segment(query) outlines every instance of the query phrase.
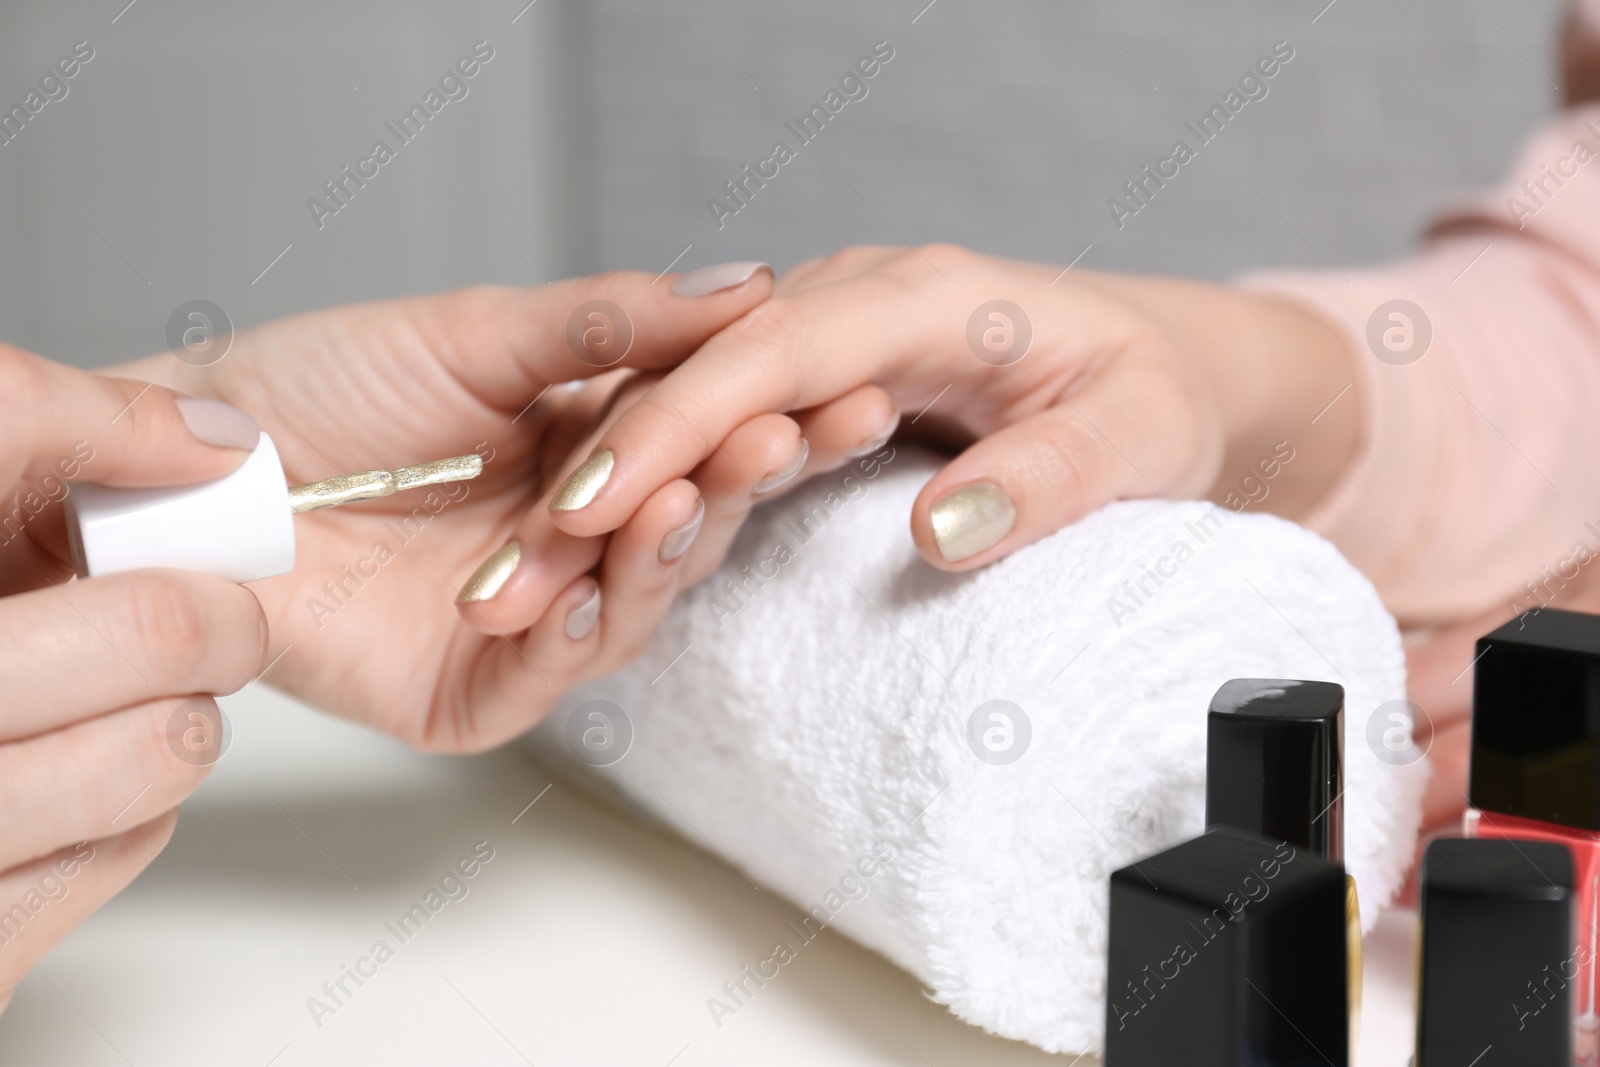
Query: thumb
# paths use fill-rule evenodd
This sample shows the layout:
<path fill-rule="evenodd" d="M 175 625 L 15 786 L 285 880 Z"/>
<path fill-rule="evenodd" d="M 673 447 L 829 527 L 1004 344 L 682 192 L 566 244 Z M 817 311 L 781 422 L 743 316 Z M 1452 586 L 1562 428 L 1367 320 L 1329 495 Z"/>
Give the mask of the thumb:
<path fill-rule="evenodd" d="M 112 378 L 57 364 L 7 346 L 0 346 L 0 465 L 7 487 L 26 480 L 53 477 L 68 481 L 82 480 L 122 486 L 152 486 L 182 484 L 219 477 L 237 468 L 255 447 L 261 433 L 253 417 L 223 402 L 188 397 L 152 384 Z"/>
<path fill-rule="evenodd" d="M 918 496 L 912 511 L 912 532 L 922 556 L 944 570 L 968 570 L 996 560 L 1075 521 L 1113 499 L 1165 495 L 1199 495 L 1209 485 L 1222 460 L 1222 429 L 1203 424 L 1181 382 L 1125 357 L 1112 362 L 1085 390 L 980 439 L 933 477 Z"/>

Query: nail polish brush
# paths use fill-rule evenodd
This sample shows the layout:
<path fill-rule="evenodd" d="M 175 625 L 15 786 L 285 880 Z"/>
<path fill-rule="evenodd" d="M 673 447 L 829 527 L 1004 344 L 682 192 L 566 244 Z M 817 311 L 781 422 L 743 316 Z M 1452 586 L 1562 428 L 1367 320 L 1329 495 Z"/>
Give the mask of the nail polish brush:
<path fill-rule="evenodd" d="M 75 568 L 80 577 L 102 576 L 141 568 L 172 567 L 246 583 L 292 571 L 295 557 L 294 514 L 384 497 L 422 487 L 469 480 L 482 473 L 482 458 L 474 453 L 411 466 L 343 474 L 318 482 L 289 486 L 274 442 L 263 432 L 256 448 L 237 470 L 220 478 L 193 485 L 145 488 L 110 487 L 93 483 L 74 483 L 67 499 L 68 531 Z"/>

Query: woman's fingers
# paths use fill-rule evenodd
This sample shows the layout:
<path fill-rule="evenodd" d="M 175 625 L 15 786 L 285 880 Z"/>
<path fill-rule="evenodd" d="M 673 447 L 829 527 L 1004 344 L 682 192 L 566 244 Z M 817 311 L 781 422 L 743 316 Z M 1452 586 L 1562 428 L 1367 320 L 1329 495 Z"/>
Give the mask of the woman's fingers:
<path fill-rule="evenodd" d="M 62 843 L 93 838 L 134 826 L 173 808 L 195 790 L 221 753 L 220 714 L 210 697 L 163 699 L 90 719 L 26 740 L 0 745 L 0 871 L 56 850 Z"/>
<path fill-rule="evenodd" d="M 555 598 L 579 575 L 591 570 L 606 549 L 604 537 L 577 537 L 555 528 L 546 509 L 537 505 L 524 515 L 508 540 L 483 562 L 461 587 L 456 603 L 463 622 L 480 633 L 496 635 L 521 633 L 545 615 Z M 593 426 L 593 417 L 581 419 L 587 443 L 579 448 L 572 435 L 573 419 L 565 419 L 550 433 L 552 448 L 560 444 L 560 465 L 549 464 L 540 472 L 542 483 L 552 475 L 566 476 L 592 447 L 594 441 L 655 378 L 646 374 L 626 381 L 604 398 L 604 407 L 596 412 L 590 409 L 596 397 L 581 397 L 578 407 L 600 417 L 599 427 Z"/>
<path fill-rule="evenodd" d="M 671 277 L 621 271 L 524 288 L 481 287 L 405 301 L 401 306 L 440 363 L 475 395 L 514 414 L 549 383 L 591 377 L 613 367 L 660 368 L 676 364 L 721 329 L 769 297 L 773 278 L 771 268 L 759 263 L 741 263 Z M 374 304 L 365 309 L 379 333 L 389 328 L 396 304 Z"/>
<path fill-rule="evenodd" d="M 964 570 L 983 565 L 1059 529 L 1108 502 L 1119 498 L 1200 493 L 1213 482 L 1224 449 L 1223 428 L 1200 413 L 1209 409 L 1189 386 L 1132 352 L 1124 352 L 1076 395 L 1058 395 L 1054 405 L 1003 427 L 971 446 L 934 476 L 919 494 L 912 511 L 912 534 L 922 554 L 932 564 L 945 570 Z"/>
<path fill-rule="evenodd" d="M 606 550 L 605 537 L 575 537 L 556 528 L 546 508 L 536 506 L 522 520 L 508 542 L 485 561 L 461 588 L 458 606 L 464 623 L 483 634 L 519 634 L 547 613 L 554 599 L 577 576 L 594 567 Z M 842 450 L 856 447 L 863 436 L 883 432 L 884 423 L 894 421 L 887 397 L 874 387 L 811 411 L 822 446 L 814 451 L 795 421 L 780 415 L 763 415 L 738 428 L 712 452 L 714 488 L 708 494 L 715 506 L 729 489 L 747 497 L 775 494 L 817 468 L 814 463 L 837 465 Z M 591 438 L 590 444 L 654 386 L 650 378 L 628 385 Z M 570 457 L 561 475 L 565 476 L 575 468 L 587 449 Z M 740 519 L 749 506 L 747 499 L 738 512 Z"/>
<path fill-rule="evenodd" d="M 852 459 L 875 452 L 887 443 L 899 425 L 900 415 L 893 399 L 887 391 L 877 385 L 865 385 L 818 407 L 792 413 L 810 447 L 806 471 L 807 475 L 835 469 Z"/>
<path fill-rule="evenodd" d="M 602 436 L 591 456 L 549 500 L 555 525 L 577 535 L 594 535 L 616 528 L 658 485 L 696 469 L 735 428 L 763 412 L 789 412 L 831 401 L 910 361 L 909 389 L 916 389 L 915 356 L 927 356 L 926 376 L 939 376 L 938 363 L 951 351 L 964 348 L 966 310 L 942 290 L 875 273 L 845 285 L 823 287 L 761 305 L 707 342 L 693 357 L 667 375 Z M 938 280 L 926 264 L 900 269 Z"/>
<path fill-rule="evenodd" d="M 622 529 L 610 536 L 598 579 L 586 574 L 573 579 L 554 596 L 545 612 L 520 637 L 496 636 L 487 644 L 459 685 L 441 693 L 418 747 L 449 751 L 475 751 L 498 744 L 535 724 L 571 686 L 617 669 L 642 651 L 673 600 L 687 544 L 692 542 L 701 511 L 700 495 L 692 483 L 676 479 L 653 494 Z"/>
<path fill-rule="evenodd" d="M 836 439 L 829 449 L 811 446 L 799 423 L 788 416 L 768 413 L 741 425 L 691 477 L 705 499 L 703 526 L 685 562 L 683 583 L 687 587 L 717 569 L 754 505 L 784 494 L 820 463 L 835 464 L 832 454 L 841 446 Z M 745 468 L 767 471 L 793 471 L 797 460 L 803 461 L 804 468 L 785 480 L 752 476 Z M 764 481 L 768 488 L 757 491 Z"/>
<path fill-rule="evenodd" d="M 605 537 L 581 538 L 556 530 L 538 509 L 523 518 L 513 536 L 482 562 L 460 588 L 456 601 L 461 620 L 478 633 L 493 635 L 520 634 L 548 611 L 554 597 L 577 576 L 588 571 L 600 560 L 605 548 Z"/>
<path fill-rule="evenodd" d="M 696 485 L 686 480 L 676 480 L 652 495 L 633 520 L 612 536 L 600 573 L 600 609 L 591 638 L 600 642 L 589 677 L 613 670 L 635 659 L 648 646 L 680 586 L 683 554 L 698 536 L 703 521 L 704 501 Z M 567 637 L 573 637 L 574 626 L 567 626 Z"/>
<path fill-rule="evenodd" d="M 231 693 L 249 682 L 261 668 L 266 652 L 267 621 L 252 591 L 219 578 L 174 570 L 150 570 L 125 573 L 3 597 L 0 607 L 0 693 L 5 694 L 6 714 L 0 718 L 0 742 L 31 736 L 110 709 L 125 707 L 175 693 Z"/>
<path fill-rule="evenodd" d="M 105 377 L 48 361 L 0 344 L 0 480 L 2 486 L 27 483 L 7 515 L 0 515 L 0 525 L 24 523 L 29 513 L 27 493 L 59 501 L 62 483 L 83 479 L 123 486 L 152 486 L 182 484 L 218 477 L 237 468 L 257 441 L 260 432 L 252 418 L 237 409 L 217 401 L 185 397 L 161 387 Z"/>
<path fill-rule="evenodd" d="M 176 826 L 177 812 L 172 811 L 116 835 L 72 845 L 0 874 L 0 1011 L 4 1010 L 17 986 L 29 970 L 85 919 L 131 882 L 164 848 Z"/>

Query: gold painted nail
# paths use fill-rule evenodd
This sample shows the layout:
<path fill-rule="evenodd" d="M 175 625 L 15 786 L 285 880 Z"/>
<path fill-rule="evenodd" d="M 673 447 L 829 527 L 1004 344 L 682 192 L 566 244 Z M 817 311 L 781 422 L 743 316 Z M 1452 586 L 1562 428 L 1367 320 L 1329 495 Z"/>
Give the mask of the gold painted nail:
<path fill-rule="evenodd" d="M 959 489 L 932 506 L 931 518 L 934 535 L 941 554 L 947 562 L 955 562 L 971 557 L 997 544 L 1011 532 L 1015 524 L 1016 512 L 1011 500 L 999 486 L 989 482 L 978 482 Z"/>
<path fill-rule="evenodd" d="M 478 568 L 461 589 L 456 599 L 456 603 L 482 602 L 495 596 L 514 572 L 520 562 L 521 548 L 519 541 L 512 539 L 493 554 Z"/>
<path fill-rule="evenodd" d="M 551 511 L 576 511 L 589 504 L 608 481 L 616 463 L 614 453 L 608 449 L 600 449 L 571 474 L 549 505 Z"/>

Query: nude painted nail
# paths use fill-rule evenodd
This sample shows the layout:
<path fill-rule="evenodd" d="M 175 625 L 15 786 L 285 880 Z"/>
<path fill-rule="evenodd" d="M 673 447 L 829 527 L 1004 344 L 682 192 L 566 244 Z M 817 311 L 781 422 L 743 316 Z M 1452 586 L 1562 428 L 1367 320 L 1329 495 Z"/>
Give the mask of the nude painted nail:
<path fill-rule="evenodd" d="M 751 279 L 759 271 L 772 269 L 767 263 L 756 261 L 736 261 L 699 268 L 682 276 L 672 285 L 673 294 L 683 297 L 693 297 L 706 295 L 738 286 Z"/>
<path fill-rule="evenodd" d="M 548 508 L 553 511 L 573 511 L 581 509 L 590 503 L 607 482 L 614 468 L 615 462 L 614 453 L 608 449 L 599 449 L 585 463 L 572 473 L 552 500 Z"/>
<path fill-rule="evenodd" d="M 947 562 L 957 562 L 978 554 L 1003 540 L 1015 527 L 1016 511 L 1008 495 L 998 486 L 989 482 L 977 482 L 955 491 L 931 507 L 931 520 L 935 539 L 941 554 Z"/>
<path fill-rule="evenodd" d="M 808 460 L 810 448 L 808 440 L 802 437 L 798 454 L 792 463 L 784 469 L 769 475 L 756 485 L 753 491 L 756 496 L 769 493 L 791 482 L 801 471 Z"/>
<path fill-rule="evenodd" d="M 896 411 L 886 429 L 875 439 L 857 448 L 849 454 L 849 458 L 860 458 L 880 451 L 890 440 L 900 424 L 901 418 L 900 412 Z"/>
<path fill-rule="evenodd" d="M 666 533 L 663 537 L 658 551 L 658 558 L 661 563 L 669 563 L 683 556 L 692 545 L 702 526 L 705 513 L 704 499 L 700 498 L 697 502 L 696 509 L 691 519 Z"/>
<path fill-rule="evenodd" d="M 220 447 L 253 450 L 259 441 L 261 431 L 253 418 L 241 410 L 223 402 L 206 398 L 178 397 L 175 402 L 179 412 L 191 434 L 205 444 Z"/>
<path fill-rule="evenodd" d="M 601 606 L 601 591 L 596 583 L 589 596 L 569 612 L 565 622 L 565 633 L 570 639 L 581 640 L 591 633 L 599 619 Z"/>
<path fill-rule="evenodd" d="M 520 561 L 521 549 L 519 541 L 512 539 L 493 554 L 479 567 L 462 587 L 456 599 L 457 603 L 472 603 L 485 601 L 496 595 L 515 571 Z"/>

